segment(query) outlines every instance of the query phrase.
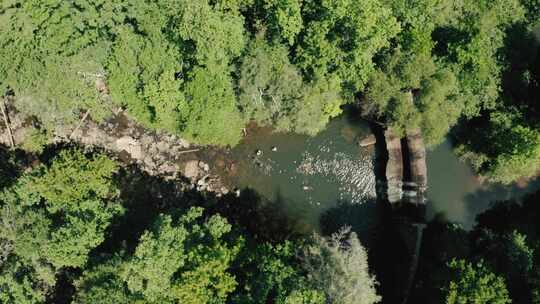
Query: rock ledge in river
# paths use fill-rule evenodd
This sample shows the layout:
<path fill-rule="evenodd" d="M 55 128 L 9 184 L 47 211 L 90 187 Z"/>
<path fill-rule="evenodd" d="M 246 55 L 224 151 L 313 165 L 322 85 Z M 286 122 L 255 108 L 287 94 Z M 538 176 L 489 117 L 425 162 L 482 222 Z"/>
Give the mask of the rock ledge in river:
<path fill-rule="evenodd" d="M 373 145 L 375 145 L 377 141 L 376 142 L 376 137 L 372 134 L 365 137 L 358 142 L 358 145 L 361 147 L 367 147 Z"/>

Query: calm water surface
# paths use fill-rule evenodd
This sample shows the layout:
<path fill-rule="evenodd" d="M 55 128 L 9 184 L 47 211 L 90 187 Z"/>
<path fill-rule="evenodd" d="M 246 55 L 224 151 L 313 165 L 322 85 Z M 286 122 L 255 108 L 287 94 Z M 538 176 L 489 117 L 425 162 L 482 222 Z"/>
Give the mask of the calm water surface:
<path fill-rule="evenodd" d="M 429 200 L 428 207 L 428 215 L 431 219 L 435 214 L 440 214 L 450 221 L 462 224 L 464 228 L 470 229 L 474 225 L 476 215 L 488 209 L 494 202 L 512 199 L 518 199 L 527 194 L 540 189 L 540 179 L 526 182 L 507 185 L 480 183 L 479 179 L 475 176 L 470 166 L 460 161 L 452 151 L 451 144 L 447 141 L 427 153 L 428 177 L 428 196 Z"/>
<path fill-rule="evenodd" d="M 357 144 L 357 139 L 370 134 L 369 128 L 366 123 L 351 123 L 343 116 L 333 120 L 326 129 L 315 137 L 295 134 L 273 133 L 269 129 L 261 128 L 251 130 L 243 142 L 231 151 L 230 156 L 237 163 L 236 173 L 229 179 L 240 188 L 252 188 L 268 199 L 279 204 L 289 216 L 299 222 L 306 229 L 319 229 L 319 218 L 322 213 L 338 205 L 338 203 L 357 204 L 375 198 L 375 176 L 373 170 L 373 150 L 360 148 Z"/>
<path fill-rule="evenodd" d="M 318 230 L 320 215 L 340 204 L 372 204 L 375 196 L 374 153 L 373 148 L 362 148 L 357 145 L 358 140 L 370 134 L 369 125 L 360 121 L 350 121 L 344 115 L 331 121 L 326 129 L 315 137 L 311 137 L 297 134 L 273 133 L 270 129 L 258 128 L 251 130 L 243 142 L 229 152 L 227 157 L 236 164 L 233 174 L 229 174 L 230 183 L 242 188 L 252 188 L 266 198 L 280 206 L 286 214 L 302 225 L 304 230 Z M 519 197 L 540 187 L 540 180 L 520 186 L 516 185 L 505 186 L 480 183 L 469 166 L 458 160 L 447 141 L 428 152 L 427 160 L 429 184 L 428 195 L 428 216 L 431 218 L 438 213 L 453 222 L 457 222 L 470 229 L 474 223 L 475 216 L 488 208 L 492 202 Z"/>

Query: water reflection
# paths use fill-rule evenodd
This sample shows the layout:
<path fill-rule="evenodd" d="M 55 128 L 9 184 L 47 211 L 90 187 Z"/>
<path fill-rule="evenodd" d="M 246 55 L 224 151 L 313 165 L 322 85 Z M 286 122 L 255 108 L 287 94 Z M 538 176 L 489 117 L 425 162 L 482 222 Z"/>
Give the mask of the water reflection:
<path fill-rule="evenodd" d="M 295 134 L 273 133 L 268 128 L 252 128 L 245 139 L 229 153 L 228 157 L 237 164 L 237 172 L 228 175 L 231 183 L 240 188 L 252 188 L 270 201 L 276 201 L 278 196 L 286 214 L 300 222 L 306 231 L 320 230 L 319 219 L 326 210 L 338 206 L 338 202 L 343 201 L 358 204 L 375 197 L 374 152 L 369 149 L 357 146 L 357 140 L 370 133 L 367 123 L 351 122 L 345 115 L 333 120 L 326 129 L 314 137 Z"/>
<path fill-rule="evenodd" d="M 428 216 L 431 220 L 437 213 L 452 222 L 460 223 L 466 229 L 471 229 L 475 222 L 476 216 L 486 210 L 496 202 L 513 199 L 518 199 L 529 193 L 540 189 L 540 179 L 521 184 L 503 185 L 497 184 L 481 183 L 474 173 L 471 167 L 465 163 L 461 162 L 453 152 L 451 144 L 447 141 L 428 153 L 427 157 L 429 186 L 428 191 Z"/>
<path fill-rule="evenodd" d="M 303 232 L 321 229 L 319 220 L 326 211 L 335 208 L 344 211 L 344 203 L 353 206 L 370 201 L 375 197 L 375 153 L 372 148 L 362 148 L 358 146 L 357 141 L 371 133 L 367 123 L 351 119 L 351 115 L 344 115 L 331 121 L 326 129 L 315 137 L 287 133 L 273 133 L 270 128 L 250 128 L 247 137 L 234 149 L 227 151 L 211 151 L 207 158 L 231 187 L 245 188 L 253 189 L 268 201 L 279 202 L 279 208 L 283 208 L 283 213 L 296 222 Z M 504 186 L 481 183 L 472 170 L 466 163 L 461 162 L 453 152 L 451 144 L 446 141 L 427 154 L 428 180 L 428 220 L 438 214 L 450 221 L 462 224 L 465 229 L 470 229 L 474 224 L 476 215 L 489 208 L 493 202 L 510 199 L 515 199 L 540 188 L 540 180 L 521 185 Z"/>

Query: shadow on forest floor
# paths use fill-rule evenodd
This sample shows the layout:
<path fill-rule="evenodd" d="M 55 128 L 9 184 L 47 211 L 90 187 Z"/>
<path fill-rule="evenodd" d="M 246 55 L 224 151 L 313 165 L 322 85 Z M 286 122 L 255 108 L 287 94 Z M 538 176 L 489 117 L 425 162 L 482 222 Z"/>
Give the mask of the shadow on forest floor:
<path fill-rule="evenodd" d="M 224 217 L 234 226 L 243 230 L 242 232 L 262 241 L 277 242 L 297 236 L 294 230 L 295 223 L 285 215 L 281 207 L 282 199 L 279 195 L 277 201 L 267 201 L 254 191 L 250 189 L 242 190 L 239 197 L 232 193 L 218 198 L 214 193 L 200 192 L 190 187 L 187 180 L 180 181 L 176 180 L 171 181 L 155 176 L 151 176 L 134 166 L 123 167 L 116 179 L 120 190 L 120 198 L 125 208 L 125 213 L 113 221 L 106 239 L 94 252 L 110 254 L 124 250 L 128 252 L 133 252 L 142 233 L 149 228 L 159 214 L 171 214 L 186 211 L 189 207 L 199 206 L 205 208 L 205 215 L 219 214 Z"/>

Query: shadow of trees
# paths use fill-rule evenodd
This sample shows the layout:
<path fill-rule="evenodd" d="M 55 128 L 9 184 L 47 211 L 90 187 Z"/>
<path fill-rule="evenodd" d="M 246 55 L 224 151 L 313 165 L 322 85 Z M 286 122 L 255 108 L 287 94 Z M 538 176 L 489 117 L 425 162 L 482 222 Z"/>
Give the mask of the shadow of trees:
<path fill-rule="evenodd" d="M 205 192 L 200 192 L 190 187 L 187 181 L 175 181 L 165 180 L 161 177 L 151 176 L 134 166 L 129 166 L 122 169 L 116 177 L 116 181 L 120 189 L 120 199 L 126 211 L 123 215 L 114 220 L 109 229 L 107 238 L 101 245 L 94 250 L 94 255 L 109 254 L 122 251 L 133 252 L 141 235 L 154 221 L 159 214 L 173 214 L 185 211 L 191 207 L 199 206 L 205 208 L 204 215 L 208 216 L 219 214 L 224 217 L 235 227 L 240 230 L 236 232 L 259 241 L 278 242 L 299 236 L 294 230 L 295 224 L 294 220 L 287 217 L 283 211 L 283 199 L 279 194 L 276 200 L 270 201 L 264 198 L 255 191 L 250 189 L 243 189 L 238 197 L 233 193 L 219 197 L 213 193 Z"/>
<path fill-rule="evenodd" d="M 488 188 L 480 189 L 473 193 L 467 194 L 464 199 L 464 202 L 466 210 L 466 214 L 469 218 L 465 222 L 475 223 L 477 216 L 494 206 L 498 202 L 517 200 L 520 200 L 530 194 L 540 189 L 540 177 L 529 182 L 525 186 L 520 186 L 516 184 L 507 185 L 497 184 L 490 185 Z M 471 229 L 474 224 L 463 226 L 467 229 Z"/>
<path fill-rule="evenodd" d="M 322 233 L 327 235 L 335 232 L 344 226 L 350 226 L 352 231 L 356 232 L 362 243 L 368 250 L 368 255 L 371 272 L 375 274 L 380 284 L 377 286 L 379 294 L 383 297 L 382 303 L 400 303 L 404 296 L 403 292 L 407 287 L 407 282 L 411 261 L 410 249 L 407 244 L 407 224 L 403 225 L 399 218 L 395 218 L 390 204 L 386 201 L 373 199 L 359 204 L 354 204 L 344 201 L 339 202 L 338 206 L 327 211 L 321 216 L 321 225 Z"/>
<path fill-rule="evenodd" d="M 527 25 L 522 23 L 518 23 L 508 28 L 506 31 L 504 46 L 501 50 L 501 54 L 509 63 L 503 74 L 502 81 L 502 88 L 503 98 L 507 102 L 517 105 L 521 105 L 525 115 L 525 121 L 536 122 L 540 122 L 540 106 L 536 100 L 539 83 L 535 83 L 540 79 L 538 63 L 539 59 L 538 56 L 539 50 L 533 33 Z"/>
<path fill-rule="evenodd" d="M 508 289 L 514 303 L 531 303 L 530 295 L 531 287 L 525 279 L 527 274 L 509 279 L 512 271 L 520 263 L 513 260 L 508 263 L 508 252 L 503 251 L 504 242 L 502 238 L 516 231 L 526 236 L 527 244 L 531 245 L 534 250 L 538 251 L 537 241 L 540 237 L 540 206 L 538 202 L 540 198 L 540 191 L 536 191 L 518 200 L 495 200 L 490 204 L 490 208 L 479 213 L 476 217 L 476 223 L 473 230 L 469 231 L 463 229 L 459 226 L 448 222 L 442 214 L 437 215 L 428 225 L 425 230 L 421 250 L 419 267 L 415 282 L 415 287 L 409 303 L 431 303 L 444 301 L 440 288 L 448 283 L 449 273 L 445 263 L 453 259 L 465 259 L 471 261 L 482 260 L 490 265 L 491 269 L 499 275 L 505 276 Z M 479 197 L 484 194 L 478 193 Z"/>
<path fill-rule="evenodd" d="M 372 243 L 375 236 L 377 225 L 380 220 L 380 216 L 375 199 L 361 203 L 351 203 L 347 201 L 339 201 L 336 207 L 330 209 L 323 213 L 320 218 L 321 228 L 321 233 L 324 235 L 330 235 L 336 232 L 343 226 L 350 226 L 352 231 L 355 231 L 363 245 L 367 247 Z"/>
<path fill-rule="evenodd" d="M 492 207 L 477 216 L 477 225 L 472 232 L 473 236 L 479 233 L 481 229 L 488 229 L 498 234 L 504 234 L 509 233 L 515 230 L 527 235 L 528 238 L 533 240 L 540 239 L 540 204 L 537 203 L 540 201 L 540 190 L 525 196 L 520 200 L 499 201 L 494 203 Z"/>
<path fill-rule="evenodd" d="M 419 258 L 418 268 L 408 302 L 416 304 L 440 303 L 444 302 L 441 287 L 445 284 L 450 273 L 447 269 L 446 263 L 453 258 L 459 259 L 468 257 L 470 254 L 469 237 L 466 231 L 457 226 L 447 222 L 443 214 L 438 214 L 427 226 L 424 232 Z"/>
<path fill-rule="evenodd" d="M 16 179 L 20 174 L 23 168 L 26 167 L 27 159 L 26 154 L 20 150 L 16 150 L 15 152 L 9 151 L 9 148 L 7 146 L 0 144 L 0 189 L 10 186 Z"/>
<path fill-rule="evenodd" d="M 90 252 L 87 268 L 97 265 L 116 256 L 129 256 L 134 252 L 144 231 L 148 229 L 160 214 L 169 214 L 173 215 L 184 212 L 191 207 L 198 206 L 205 208 L 203 216 L 209 217 L 217 213 L 226 218 L 233 227 L 233 236 L 240 235 L 246 238 L 248 249 L 264 242 L 276 243 L 288 239 L 293 239 L 301 235 L 294 231 L 294 221 L 285 216 L 281 207 L 283 199 L 280 195 L 275 201 L 268 201 L 251 189 L 244 189 L 238 197 L 234 194 L 218 197 L 214 193 L 200 192 L 193 189 L 187 181 L 172 180 L 166 180 L 160 177 L 150 175 L 135 166 L 127 166 L 121 168 L 115 177 L 115 182 L 120 190 L 119 200 L 125 208 L 125 212 L 113 220 L 106 233 L 104 241 Z M 71 282 L 81 275 L 82 269 L 64 269 L 58 276 L 57 292 L 50 297 L 49 303 L 70 303 L 75 290 Z"/>

